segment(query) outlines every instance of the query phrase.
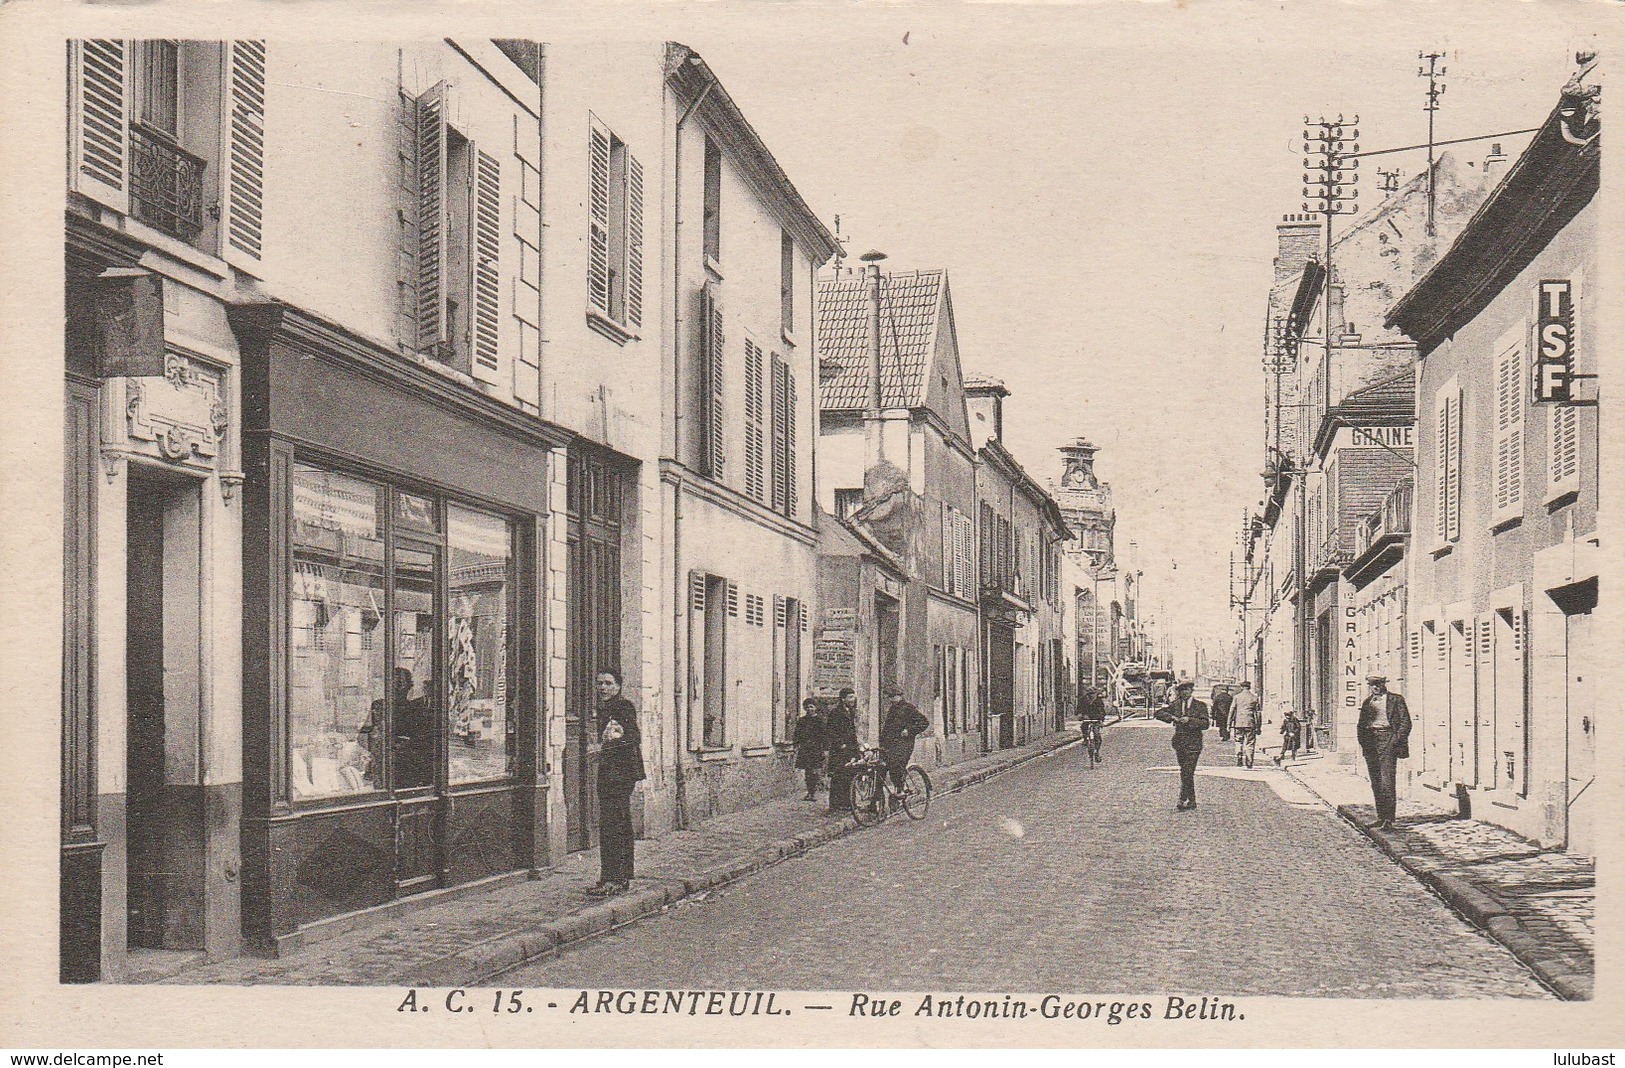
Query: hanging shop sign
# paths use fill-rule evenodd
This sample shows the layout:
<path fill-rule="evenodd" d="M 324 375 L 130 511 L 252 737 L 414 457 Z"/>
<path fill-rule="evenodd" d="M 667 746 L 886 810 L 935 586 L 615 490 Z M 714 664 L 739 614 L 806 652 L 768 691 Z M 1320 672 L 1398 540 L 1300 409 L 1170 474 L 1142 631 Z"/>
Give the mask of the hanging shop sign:
<path fill-rule="evenodd" d="M 1536 357 L 1533 363 L 1534 385 L 1534 400 L 1538 403 L 1568 403 L 1571 399 L 1571 382 L 1573 375 L 1573 283 L 1566 279 L 1541 280 L 1537 294 L 1536 335 Z"/>

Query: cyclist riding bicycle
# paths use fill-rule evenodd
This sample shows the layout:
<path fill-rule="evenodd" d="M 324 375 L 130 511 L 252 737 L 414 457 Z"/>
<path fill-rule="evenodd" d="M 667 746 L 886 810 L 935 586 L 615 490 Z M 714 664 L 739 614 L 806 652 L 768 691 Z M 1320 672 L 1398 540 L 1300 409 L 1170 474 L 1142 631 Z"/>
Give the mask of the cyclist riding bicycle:
<path fill-rule="evenodd" d="M 1078 706 L 1078 717 L 1081 722 L 1085 741 L 1096 761 L 1100 762 L 1101 727 L 1105 718 L 1105 705 L 1101 691 L 1091 687 L 1084 690 L 1080 695 Z"/>
<path fill-rule="evenodd" d="M 930 727 L 930 721 L 905 699 L 901 689 L 894 687 L 886 693 L 891 702 L 883 718 L 879 736 L 879 747 L 892 794 L 903 793 L 906 773 L 913 752 L 916 737 Z"/>

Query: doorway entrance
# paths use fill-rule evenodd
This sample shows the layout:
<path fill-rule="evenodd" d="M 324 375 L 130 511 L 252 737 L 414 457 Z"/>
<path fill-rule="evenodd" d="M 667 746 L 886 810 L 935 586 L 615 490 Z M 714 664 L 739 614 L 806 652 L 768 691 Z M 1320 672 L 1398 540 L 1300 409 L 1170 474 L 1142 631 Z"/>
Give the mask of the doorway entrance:
<path fill-rule="evenodd" d="M 1014 743 L 1014 725 L 1013 718 L 1015 647 L 1013 628 L 990 623 L 987 630 L 988 638 L 988 729 L 990 746 L 1002 749 L 1012 747 Z"/>
<path fill-rule="evenodd" d="M 126 897 L 128 946 L 133 949 L 203 950 L 204 946 L 204 832 L 201 785 L 200 569 L 201 537 L 199 484 L 190 480 L 132 469 L 128 480 L 126 603 Z"/>
<path fill-rule="evenodd" d="M 568 851 L 591 849 L 596 839 L 596 759 L 591 742 L 596 706 L 593 679 L 600 666 L 621 669 L 622 630 L 621 623 L 621 528 L 624 499 L 624 477 L 621 466 L 608 457 L 572 448 L 567 463 L 568 559 L 569 579 L 568 668 L 564 781 Z"/>

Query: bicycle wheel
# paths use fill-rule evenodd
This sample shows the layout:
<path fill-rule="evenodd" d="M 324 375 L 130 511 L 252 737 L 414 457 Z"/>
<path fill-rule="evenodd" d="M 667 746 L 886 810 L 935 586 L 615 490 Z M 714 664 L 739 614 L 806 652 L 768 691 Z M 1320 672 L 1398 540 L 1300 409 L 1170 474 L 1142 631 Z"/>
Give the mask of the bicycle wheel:
<path fill-rule="evenodd" d="M 864 827 L 872 826 L 884 818 L 884 812 L 878 803 L 878 780 L 874 771 L 866 769 L 856 772 L 852 777 L 849 794 L 854 818 L 858 825 Z"/>
<path fill-rule="evenodd" d="M 923 819 L 927 813 L 930 801 L 932 786 L 929 777 L 923 769 L 912 764 L 907 771 L 905 779 L 905 789 L 901 799 L 904 811 L 911 819 L 918 820 Z"/>

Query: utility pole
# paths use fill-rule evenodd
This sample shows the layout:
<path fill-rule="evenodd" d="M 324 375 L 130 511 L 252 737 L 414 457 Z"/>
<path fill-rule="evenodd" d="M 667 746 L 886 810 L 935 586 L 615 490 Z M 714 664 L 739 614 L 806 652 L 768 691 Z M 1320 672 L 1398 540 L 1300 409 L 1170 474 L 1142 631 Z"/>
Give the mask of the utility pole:
<path fill-rule="evenodd" d="M 1303 210 L 1323 215 L 1325 236 L 1324 277 L 1322 288 L 1323 340 L 1321 415 L 1330 408 L 1332 401 L 1332 298 L 1334 286 L 1333 241 L 1333 218 L 1340 214 L 1358 214 L 1359 116 L 1346 121 L 1340 113 L 1335 120 L 1306 118 L 1303 134 L 1304 167 Z M 1308 599 L 1307 571 L 1309 560 L 1306 476 L 1308 472 L 1307 457 L 1296 455 L 1290 460 L 1290 470 L 1297 483 L 1297 512 L 1294 530 L 1295 637 L 1297 666 L 1296 707 L 1301 712 L 1311 707 L 1310 679 L 1311 669 L 1309 628 L 1313 618 Z"/>
<path fill-rule="evenodd" d="M 1428 114 L 1427 213 L 1426 234 L 1431 237 L 1436 235 L 1435 218 L 1436 193 L 1435 188 L 1435 117 L 1439 104 L 1439 98 L 1444 94 L 1446 87 L 1442 81 L 1448 70 L 1438 62 L 1446 56 L 1443 52 L 1418 53 L 1418 59 L 1427 61 L 1426 69 L 1419 67 L 1416 74 L 1429 80 L 1424 109 Z"/>

